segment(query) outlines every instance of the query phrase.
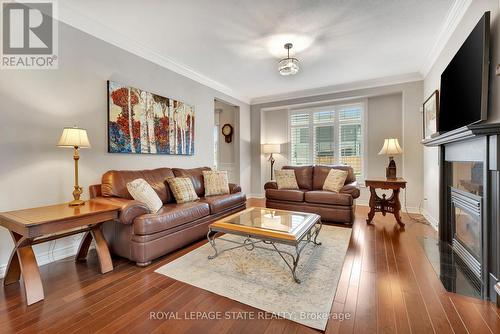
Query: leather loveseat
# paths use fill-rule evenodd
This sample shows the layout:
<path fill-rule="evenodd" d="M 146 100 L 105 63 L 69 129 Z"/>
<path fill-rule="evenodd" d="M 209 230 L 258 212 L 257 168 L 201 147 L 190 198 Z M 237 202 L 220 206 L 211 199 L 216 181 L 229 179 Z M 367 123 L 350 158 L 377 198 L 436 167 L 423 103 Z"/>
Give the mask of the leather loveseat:
<path fill-rule="evenodd" d="M 204 197 L 204 184 L 202 172 L 211 168 L 206 167 L 194 169 L 162 168 L 151 170 L 125 171 L 110 170 L 103 175 L 101 184 L 90 186 L 90 196 L 96 200 L 121 206 L 119 217 L 116 221 L 111 221 L 103 224 L 103 233 L 112 253 L 130 259 L 140 266 L 147 266 L 155 259 L 204 237 L 208 231 L 208 225 L 216 220 L 242 210 L 246 208 L 246 197 L 238 185 L 229 184 L 230 194 Z M 126 183 L 138 178 L 143 178 L 151 185 L 164 204 L 157 213 L 151 214 L 143 203 L 133 200 L 127 190 Z M 175 177 L 189 177 L 192 181 L 196 192 L 200 199 L 194 202 L 177 204 L 174 197 L 169 188 L 166 178 Z"/>
<path fill-rule="evenodd" d="M 320 215 L 323 221 L 352 224 L 354 222 L 355 210 L 355 199 L 359 197 L 360 192 L 357 186 L 354 172 L 352 167 L 344 165 L 322 166 L 301 166 L 300 167 L 286 166 L 282 169 L 294 169 L 299 190 L 279 190 L 275 181 L 265 183 L 266 207 L 270 208 L 315 213 Z M 331 168 L 343 170 L 348 172 L 344 187 L 337 193 L 322 190 L 323 184 Z"/>

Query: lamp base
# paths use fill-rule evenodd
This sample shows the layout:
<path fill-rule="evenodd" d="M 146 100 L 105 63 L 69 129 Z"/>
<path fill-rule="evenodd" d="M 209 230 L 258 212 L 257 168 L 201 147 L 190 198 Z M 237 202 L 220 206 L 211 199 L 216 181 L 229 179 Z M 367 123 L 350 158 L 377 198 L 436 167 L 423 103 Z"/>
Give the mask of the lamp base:
<path fill-rule="evenodd" d="M 74 200 L 69 203 L 70 206 L 77 206 L 84 205 L 85 202 L 82 200 L 80 200 L 80 197 L 83 192 L 83 190 L 79 185 L 78 187 L 77 170 L 75 170 L 75 183 L 74 189 L 72 195 L 73 193 Z M 77 160 L 74 161 L 77 162 Z"/>
<path fill-rule="evenodd" d="M 71 206 L 80 206 L 85 204 L 85 201 L 81 200 L 74 200 L 68 203 L 70 207 Z"/>
<path fill-rule="evenodd" d="M 389 164 L 387 168 L 386 169 L 386 178 L 389 179 L 395 179 L 397 178 L 396 174 L 397 176 L 396 164 L 392 157 L 389 157 Z"/>
<path fill-rule="evenodd" d="M 272 153 L 271 154 L 269 159 L 271 166 L 271 180 L 273 180 L 273 173 L 275 160 Z"/>

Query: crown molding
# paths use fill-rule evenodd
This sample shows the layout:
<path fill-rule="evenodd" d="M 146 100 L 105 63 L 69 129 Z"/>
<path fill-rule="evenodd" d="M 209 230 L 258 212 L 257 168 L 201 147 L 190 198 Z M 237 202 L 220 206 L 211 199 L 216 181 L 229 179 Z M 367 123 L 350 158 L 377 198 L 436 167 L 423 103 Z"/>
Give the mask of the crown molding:
<path fill-rule="evenodd" d="M 420 72 L 423 77 L 427 76 L 427 75 L 434 64 L 443 50 L 446 44 L 449 40 L 456 29 L 458 25 L 464 16 L 467 10 L 472 3 L 472 0 L 455 0 L 454 4 L 453 4 L 448 13 L 439 33 L 438 37 L 420 70 Z"/>
<path fill-rule="evenodd" d="M 244 94 L 242 94 L 188 67 L 160 54 L 137 41 L 107 26 L 102 24 L 94 19 L 85 15 L 66 5 L 61 0 L 59 3 L 59 11 L 58 20 L 75 28 L 104 41 L 163 67 L 197 82 L 248 104 L 250 103 L 250 98 Z"/>
<path fill-rule="evenodd" d="M 356 90 L 374 88 L 424 80 L 420 73 L 416 72 L 415 73 L 411 73 L 393 76 L 379 78 L 329 86 L 320 87 L 316 88 L 285 93 L 254 98 L 250 102 L 251 105 L 261 104 L 281 101 L 285 100 L 310 97 L 314 96 L 338 93 Z"/>

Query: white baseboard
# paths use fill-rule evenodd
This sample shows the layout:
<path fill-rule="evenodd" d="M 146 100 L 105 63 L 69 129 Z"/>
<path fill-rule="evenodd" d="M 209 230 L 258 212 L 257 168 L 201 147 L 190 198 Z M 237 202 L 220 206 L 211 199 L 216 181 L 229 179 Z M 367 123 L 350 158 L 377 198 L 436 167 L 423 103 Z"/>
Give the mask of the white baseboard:
<path fill-rule="evenodd" d="M 433 217 L 427 210 L 423 209 L 422 210 L 422 214 L 436 231 L 438 231 L 439 220 Z"/>
<path fill-rule="evenodd" d="M 247 198 L 252 199 L 263 199 L 265 198 L 264 194 L 247 194 Z"/>
<path fill-rule="evenodd" d="M 39 266 L 43 265 L 63 259 L 68 257 L 76 255 L 79 246 L 80 240 L 74 240 L 71 244 L 58 247 L 54 249 L 39 253 L 35 252 L 35 256 Z M 0 265 L 0 279 L 4 277 L 7 265 L 7 263 Z M 93 242 L 91 247 L 94 247 Z"/>
<path fill-rule="evenodd" d="M 364 200 L 356 199 L 355 202 L 356 206 L 364 206 L 368 207 L 369 205 L 368 201 Z"/>

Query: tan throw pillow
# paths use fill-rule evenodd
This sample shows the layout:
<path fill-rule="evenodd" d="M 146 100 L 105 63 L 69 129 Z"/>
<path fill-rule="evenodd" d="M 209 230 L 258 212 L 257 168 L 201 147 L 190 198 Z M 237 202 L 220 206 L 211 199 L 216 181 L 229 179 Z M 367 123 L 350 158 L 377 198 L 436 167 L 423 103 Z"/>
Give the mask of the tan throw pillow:
<path fill-rule="evenodd" d="M 280 189 L 299 189 L 296 179 L 295 172 L 294 170 L 275 170 L 276 182 L 279 190 Z"/>
<path fill-rule="evenodd" d="M 151 185 L 141 178 L 139 178 L 127 183 L 126 186 L 128 191 L 133 199 L 143 203 L 150 209 L 151 213 L 156 213 L 160 210 L 163 205 L 161 200 L 158 195 L 151 186 Z"/>
<path fill-rule="evenodd" d="M 227 172 L 225 171 L 202 171 L 203 176 L 204 180 L 205 196 L 211 196 L 216 195 L 229 194 L 229 188 Z"/>
<path fill-rule="evenodd" d="M 186 177 L 174 177 L 166 179 L 173 194 L 175 198 L 177 203 L 185 203 L 194 201 L 199 199 L 194 189 L 191 179 Z"/>
<path fill-rule="evenodd" d="M 332 168 L 329 172 L 327 176 L 323 185 L 323 190 L 334 192 L 339 192 L 340 190 L 344 185 L 348 175 L 348 172 L 343 170 L 335 169 Z"/>

